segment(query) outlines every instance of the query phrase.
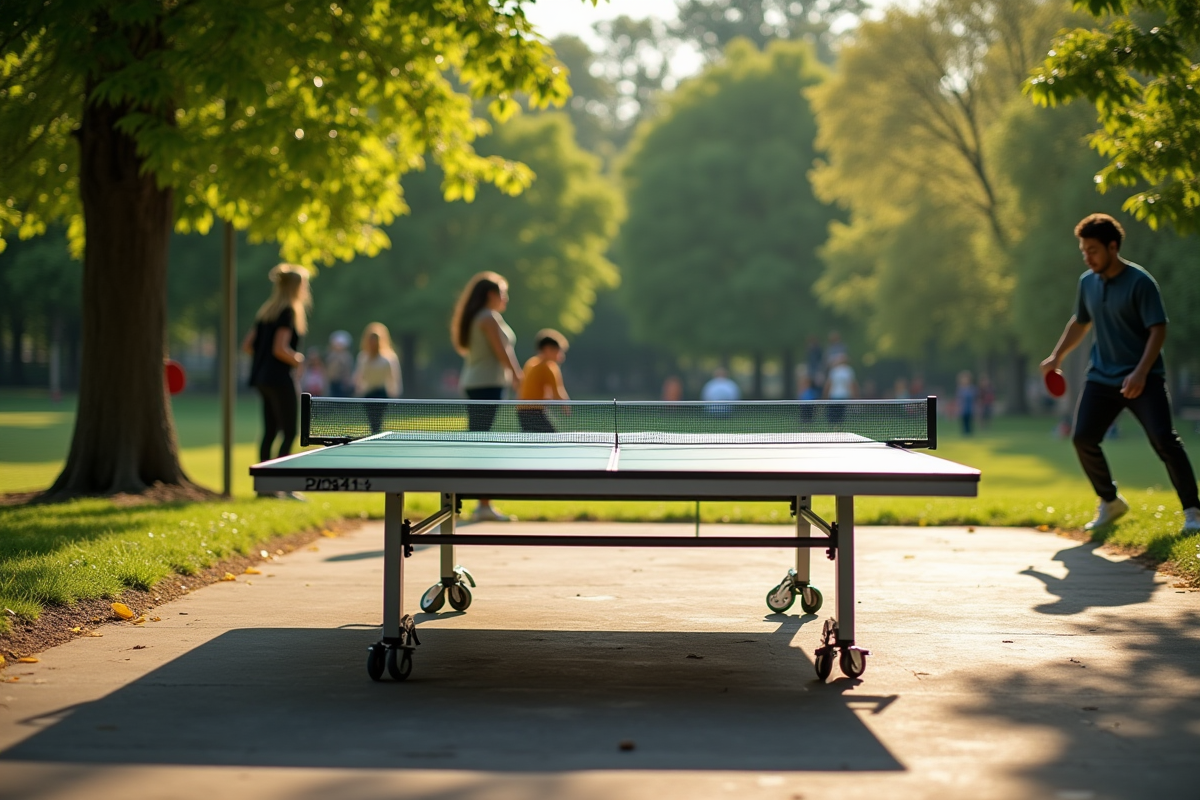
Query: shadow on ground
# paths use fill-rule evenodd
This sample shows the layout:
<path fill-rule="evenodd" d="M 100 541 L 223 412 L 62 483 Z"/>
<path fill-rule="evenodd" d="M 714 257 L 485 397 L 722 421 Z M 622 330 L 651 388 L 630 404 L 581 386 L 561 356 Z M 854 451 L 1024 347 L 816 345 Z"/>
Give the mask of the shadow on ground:
<path fill-rule="evenodd" d="M 786 617 L 775 634 L 571 631 L 424 630 L 410 681 L 372 683 L 365 673 L 366 648 L 376 632 L 361 630 L 264 629 L 230 631 L 101 700 L 19 723 L 44 729 L 0 755 L 2 760 L 93 763 L 464 769 L 504 772 L 628 769 L 683 770 L 900 770 L 904 768 L 857 718 L 864 705 L 880 710 L 896 698 L 845 692 L 851 682 L 815 683 L 811 662 L 789 641 L 806 618 Z M 820 736 L 797 738 L 794 727 L 800 723 Z M 622 740 L 636 743 L 631 752 L 618 749 Z"/>
<path fill-rule="evenodd" d="M 1089 542 L 1060 550 L 1052 560 L 1062 563 L 1068 572 L 1061 578 L 1044 573 L 1031 567 L 1020 572 L 1041 581 L 1049 593 L 1057 598 L 1054 602 L 1044 603 L 1035 607 L 1037 612 L 1055 615 L 1074 615 L 1095 608 L 1131 606 L 1147 602 L 1157 587 L 1154 581 L 1155 573 L 1134 561 L 1113 562 L 1099 555 L 1100 543 Z"/>

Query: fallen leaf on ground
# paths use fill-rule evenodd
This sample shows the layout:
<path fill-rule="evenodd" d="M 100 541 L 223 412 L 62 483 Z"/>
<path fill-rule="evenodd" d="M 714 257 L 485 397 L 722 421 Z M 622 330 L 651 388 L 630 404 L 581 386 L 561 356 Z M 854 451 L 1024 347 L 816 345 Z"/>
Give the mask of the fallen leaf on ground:
<path fill-rule="evenodd" d="M 161 617 L 157 616 L 150 618 L 150 621 L 155 622 L 161 621 Z"/>
<path fill-rule="evenodd" d="M 138 625 L 143 624 L 147 621 L 147 618 L 143 615 L 132 621 L 132 624 Z"/>
<path fill-rule="evenodd" d="M 131 619 L 136 616 L 132 609 L 122 603 L 116 602 L 111 605 L 111 609 L 115 615 L 122 619 L 127 620 Z"/>
<path fill-rule="evenodd" d="M 25 657 L 17 658 L 17 663 L 22 663 L 26 664 L 39 663 L 40 659 L 30 656 Z"/>
<path fill-rule="evenodd" d="M 5 663 L 5 659 L 4 656 L 0 655 L 0 665 L 2 665 Z"/>
<path fill-rule="evenodd" d="M 318 552 L 319 548 L 315 546 L 312 546 L 306 549 L 311 552 Z"/>
<path fill-rule="evenodd" d="M 95 623 L 99 623 L 101 621 L 100 617 L 91 617 L 91 622 Z"/>
<path fill-rule="evenodd" d="M 236 576 L 229 572 L 226 572 L 220 580 L 223 581 L 236 581 Z"/>
<path fill-rule="evenodd" d="M 338 534 L 331 530 L 323 530 L 321 535 L 328 538 L 336 538 Z"/>
<path fill-rule="evenodd" d="M 10 676 L 12 677 L 4 678 L 4 682 L 10 683 L 14 683 L 20 680 L 19 676 Z"/>
<path fill-rule="evenodd" d="M 972 533 L 976 532 L 974 527 L 968 527 L 967 530 L 967 532 Z"/>
<path fill-rule="evenodd" d="M 1044 524 L 1037 526 L 1037 530 L 1041 532 L 1048 532 L 1050 529 L 1048 525 Z"/>
<path fill-rule="evenodd" d="M 83 632 L 81 626 L 76 626 L 72 628 L 71 627 L 70 631 L 75 633 L 79 633 Z"/>
<path fill-rule="evenodd" d="M 104 634 L 94 631 L 85 634 L 86 636 L 96 638 L 102 638 Z"/>
<path fill-rule="evenodd" d="M 257 575 L 262 574 L 260 570 L 256 568 L 252 567 L 246 567 L 243 574 L 253 575 Z"/>

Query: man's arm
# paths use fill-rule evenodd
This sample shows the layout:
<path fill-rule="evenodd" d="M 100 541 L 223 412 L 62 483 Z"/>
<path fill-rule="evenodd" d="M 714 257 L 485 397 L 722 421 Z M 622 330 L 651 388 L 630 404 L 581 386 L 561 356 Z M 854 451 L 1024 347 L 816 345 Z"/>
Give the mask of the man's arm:
<path fill-rule="evenodd" d="M 1091 327 L 1091 323 L 1082 323 L 1077 320 L 1076 316 L 1072 316 L 1050 356 L 1043 360 L 1040 365 L 1041 371 L 1043 375 L 1058 369 L 1063 358 L 1077 346 Z"/>
<path fill-rule="evenodd" d="M 1161 323 L 1148 327 L 1149 334 L 1142 357 L 1132 373 L 1123 380 L 1121 390 L 1122 395 L 1129 399 L 1137 398 L 1143 391 L 1148 374 L 1158 357 L 1165 340 L 1166 332 L 1166 323 Z"/>

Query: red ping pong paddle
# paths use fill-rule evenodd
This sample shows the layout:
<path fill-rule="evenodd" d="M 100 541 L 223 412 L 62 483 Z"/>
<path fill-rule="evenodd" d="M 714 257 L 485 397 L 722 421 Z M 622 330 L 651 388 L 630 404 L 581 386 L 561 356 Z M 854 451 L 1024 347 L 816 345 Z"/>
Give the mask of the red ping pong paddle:
<path fill-rule="evenodd" d="M 1066 393 L 1067 387 L 1066 381 L 1061 370 L 1057 369 L 1048 372 L 1044 376 L 1044 380 L 1047 390 L 1051 396 L 1057 398 L 1061 397 Z"/>
<path fill-rule="evenodd" d="M 171 395 L 175 395 L 183 391 L 186 386 L 186 374 L 182 366 L 179 362 L 173 360 L 167 359 L 164 364 L 164 375 L 168 391 Z"/>

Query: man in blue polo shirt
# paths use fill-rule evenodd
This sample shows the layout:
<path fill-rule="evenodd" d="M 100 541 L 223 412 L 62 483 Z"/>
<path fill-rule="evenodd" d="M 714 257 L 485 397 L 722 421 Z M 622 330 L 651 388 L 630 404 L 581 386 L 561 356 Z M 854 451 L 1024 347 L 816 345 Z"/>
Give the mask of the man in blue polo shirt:
<path fill-rule="evenodd" d="M 1129 511 L 1129 504 L 1118 493 L 1099 443 L 1121 410 L 1128 408 L 1142 424 L 1154 449 L 1163 461 L 1184 509 L 1184 532 L 1200 532 L 1200 502 L 1195 475 L 1181 440 L 1174 429 L 1161 350 L 1166 335 L 1167 319 L 1158 285 L 1145 269 L 1118 256 L 1125 231 L 1115 219 L 1105 214 L 1092 214 L 1078 224 L 1074 230 L 1087 267 L 1079 282 L 1075 312 L 1050 356 L 1041 363 L 1043 375 L 1058 368 L 1062 359 L 1094 328 L 1095 336 L 1087 378 L 1076 412 L 1073 442 L 1082 465 L 1100 500 L 1096 518 L 1085 526 L 1086 531 L 1111 523 Z"/>

